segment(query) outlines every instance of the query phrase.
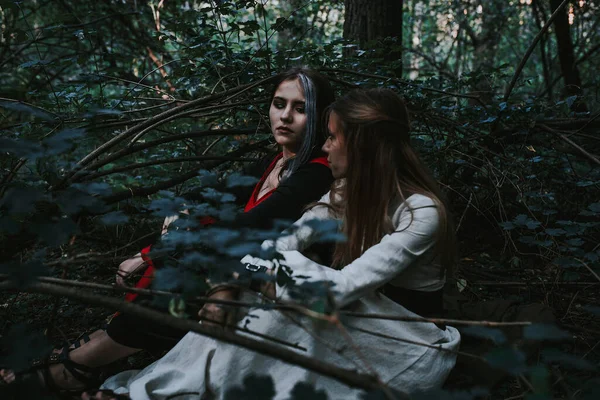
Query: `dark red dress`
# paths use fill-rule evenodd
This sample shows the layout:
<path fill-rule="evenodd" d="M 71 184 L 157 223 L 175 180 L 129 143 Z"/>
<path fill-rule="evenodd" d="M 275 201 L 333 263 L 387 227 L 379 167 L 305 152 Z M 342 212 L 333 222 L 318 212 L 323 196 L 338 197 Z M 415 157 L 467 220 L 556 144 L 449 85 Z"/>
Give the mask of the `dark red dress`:
<path fill-rule="evenodd" d="M 283 155 L 279 153 L 271 162 L 256 185 L 244 208 L 244 212 L 237 221 L 238 225 L 260 228 L 268 226 L 275 219 L 297 220 L 303 212 L 305 206 L 320 199 L 329 189 L 333 180 L 327 161 L 325 157 L 316 157 L 302 166 L 276 188 L 258 198 L 258 194 L 266 179 Z M 143 348 L 149 350 L 166 350 L 173 346 L 185 333 L 155 324 L 151 324 L 142 319 L 123 314 L 116 313 L 107 328 L 108 335 L 117 342 L 123 345 L 135 348 Z M 148 288 L 153 282 L 155 271 L 155 266 L 149 255 L 151 245 L 141 250 L 142 257 L 148 266 L 142 277 L 136 284 L 135 288 Z M 199 222 L 206 226 L 217 222 L 213 217 L 205 217 Z M 125 301 L 134 301 L 139 295 L 135 293 L 127 293 Z"/>

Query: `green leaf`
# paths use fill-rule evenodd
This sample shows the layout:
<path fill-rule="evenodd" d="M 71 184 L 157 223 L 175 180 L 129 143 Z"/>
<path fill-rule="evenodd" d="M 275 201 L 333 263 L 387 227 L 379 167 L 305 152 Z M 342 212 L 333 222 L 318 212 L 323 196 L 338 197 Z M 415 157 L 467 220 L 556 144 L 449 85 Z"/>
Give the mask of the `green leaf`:
<path fill-rule="evenodd" d="M 520 214 L 516 216 L 513 221 L 515 224 L 523 226 L 526 225 L 527 222 L 529 218 L 524 214 Z"/>
<path fill-rule="evenodd" d="M 16 262 L 0 264 L 0 273 L 7 274 L 9 280 L 16 283 L 20 287 L 25 287 L 30 283 L 36 281 L 37 276 L 42 276 L 47 274 L 47 269 L 40 260 L 34 259 L 27 262 L 21 263 Z"/>
<path fill-rule="evenodd" d="M 563 268 L 576 267 L 581 266 L 581 263 L 580 263 L 575 260 L 571 258 L 565 257 L 557 257 L 551 262 L 554 264 L 558 266 L 565 267 Z"/>
<path fill-rule="evenodd" d="M 562 341 L 572 339 L 572 335 L 554 325 L 550 324 L 538 324 L 537 323 L 525 327 L 523 331 L 524 338 L 532 340 L 536 340 L 541 341 L 541 340 L 554 341 Z"/>
<path fill-rule="evenodd" d="M 51 62 L 47 60 L 43 60 L 35 59 L 36 60 L 31 60 L 26 62 L 19 65 L 20 68 L 30 68 L 36 66 L 41 66 L 46 65 L 50 63 Z"/>
<path fill-rule="evenodd" d="M 0 200 L 0 207 L 5 207 L 11 213 L 28 213 L 34 211 L 36 203 L 47 198 L 47 195 L 40 189 L 30 187 L 10 188 Z"/>
<path fill-rule="evenodd" d="M 600 316 L 600 306 L 596 306 L 588 305 L 583 307 L 586 311 L 593 314 L 597 316 Z"/>
<path fill-rule="evenodd" d="M 121 211 L 115 211 L 107 214 L 101 217 L 101 220 L 104 225 L 115 225 L 124 224 L 128 222 L 129 218 Z"/>
<path fill-rule="evenodd" d="M 596 202 L 598 203 L 593 203 L 588 206 L 588 209 L 595 213 L 600 213 L 600 202 Z"/>
<path fill-rule="evenodd" d="M 497 118 L 496 116 L 491 116 L 485 119 L 480 121 L 480 123 L 485 124 L 494 122 Z"/>
<path fill-rule="evenodd" d="M 43 149 L 39 144 L 29 141 L 23 139 L 17 140 L 6 138 L 0 138 L 0 148 L 2 152 L 6 152 L 11 153 L 18 157 L 34 160 L 39 157 L 43 155 Z"/>
<path fill-rule="evenodd" d="M 86 130 L 83 129 L 65 129 L 51 136 L 43 141 L 42 144 L 45 149 L 45 153 L 48 155 L 52 155 L 59 154 L 67 150 L 71 149 L 74 145 L 74 140 L 79 138 L 83 136 Z"/>
<path fill-rule="evenodd" d="M 226 186 L 227 188 L 240 187 L 246 187 L 255 185 L 258 181 L 258 179 L 254 177 L 250 176 L 245 176 L 238 173 L 235 173 L 229 176 L 228 175 Z"/>
<path fill-rule="evenodd" d="M 541 353 L 542 358 L 547 362 L 554 362 L 558 363 L 564 367 L 574 368 L 575 369 L 587 371 L 595 370 L 597 369 L 593 364 L 579 356 L 568 354 L 556 349 L 544 349 Z"/>
<path fill-rule="evenodd" d="M 585 243 L 583 239 L 579 238 L 573 238 L 575 239 L 570 239 L 566 241 L 567 244 L 571 246 L 580 246 L 584 244 Z"/>
<path fill-rule="evenodd" d="M 520 374 L 526 371 L 526 358 L 524 354 L 518 350 L 510 347 L 495 348 L 484 357 L 492 367 L 499 369 L 514 375 Z"/>
<path fill-rule="evenodd" d="M 241 399 L 248 400 L 272 400 L 275 395 L 275 388 L 272 377 L 265 375 L 256 375 L 252 374 L 244 377 L 242 386 L 233 387 L 225 393 L 224 400 L 237 400 Z"/>
<path fill-rule="evenodd" d="M 589 261 L 591 262 L 595 262 L 599 260 L 600 256 L 599 257 L 598 253 L 589 252 L 585 254 L 584 258 Z"/>
<path fill-rule="evenodd" d="M 508 221 L 505 221 L 498 224 L 505 230 L 511 230 L 515 228 L 515 226 L 512 222 Z"/>
<path fill-rule="evenodd" d="M 480 338 L 489 339 L 496 344 L 502 344 L 506 343 L 507 339 L 504 333 L 500 329 L 476 326 L 471 326 L 460 329 L 461 334 L 469 335 Z"/>
<path fill-rule="evenodd" d="M 533 230 L 540 226 L 541 224 L 539 221 L 529 220 L 526 223 L 526 227 L 531 230 Z"/>
<path fill-rule="evenodd" d="M 551 236 L 561 236 L 566 234 L 567 233 L 564 229 L 556 228 L 554 229 L 547 229 L 546 228 L 545 233 Z"/>
<path fill-rule="evenodd" d="M 79 232 L 79 227 L 71 218 L 60 218 L 57 220 L 52 220 L 45 222 L 31 224 L 29 227 L 30 232 L 37 235 L 43 242 L 52 247 L 64 244 L 69 240 L 71 236 Z"/>
<path fill-rule="evenodd" d="M 19 323 L 9 327 L 5 335 L 1 337 L 2 348 L 8 351 L 1 360 L 2 365 L 8 365 L 17 373 L 24 371 L 29 368 L 34 359 L 38 358 L 42 358 L 50 353 L 52 347 L 47 337 L 40 332 L 25 324 Z"/>
<path fill-rule="evenodd" d="M 179 297 L 175 298 L 175 297 L 170 299 L 169 305 L 168 310 L 169 308 L 169 313 L 174 316 L 180 318 L 184 318 L 188 315 L 185 313 L 186 305 L 185 300 Z"/>
<path fill-rule="evenodd" d="M 10 110 L 18 112 L 27 113 L 44 120 L 51 121 L 55 118 L 50 114 L 44 111 L 39 108 L 30 106 L 26 104 L 19 102 L 0 101 L 0 107 Z"/>
<path fill-rule="evenodd" d="M 319 390 L 315 389 L 313 385 L 305 382 L 296 383 L 291 392 L 291 396 L 290 400 L 327 400 L 327 396 L 325 390 Z"/>

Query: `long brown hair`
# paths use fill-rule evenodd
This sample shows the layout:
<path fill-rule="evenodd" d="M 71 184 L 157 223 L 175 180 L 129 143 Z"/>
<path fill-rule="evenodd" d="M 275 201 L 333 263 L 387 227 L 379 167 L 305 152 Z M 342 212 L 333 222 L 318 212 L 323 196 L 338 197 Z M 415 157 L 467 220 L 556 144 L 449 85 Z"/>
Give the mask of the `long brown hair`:
<path fill-rule="evenodd" d="M 327 117 L 335 113 L 341 126 L 339 127 L 346 144 L 348 166 L 344 184 L 334 183 L 331 194 L 330 209 L 342 219 L 342 229 L 348 241 L 337 243 L 333 259 L 333 267 L 341 268 L 361 256 L 363 252 L 380 241 L 383 236 L 394 231 L 390 215 L 390 206 L 393 202 L 404 201 L 413 194 L 422 194 L 432 199 L 437 207 L 439 219 L 436 241 L 436 247 L 444 272 L 452 268 L 456 258 L 456 244 L 453 226 L 439 186 L 410 144 L 408 111 L 403 101 L 390 89 L 359 90 L 350 92 L 329 106 Z"/>

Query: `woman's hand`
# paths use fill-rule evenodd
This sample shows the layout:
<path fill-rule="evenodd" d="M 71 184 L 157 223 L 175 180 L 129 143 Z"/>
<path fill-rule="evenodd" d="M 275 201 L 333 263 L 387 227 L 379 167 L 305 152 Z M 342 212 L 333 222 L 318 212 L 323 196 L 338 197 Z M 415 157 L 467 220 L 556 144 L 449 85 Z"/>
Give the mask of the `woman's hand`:
<path fill-rule="evenodd" d="M 198 316 L 203 324 L 207 325 L 218 325 L 225 326 L 232 321 L 230 321 L 231 312 L 224 305 L 213 303 L 205 303 L 201 310 L 198 312 Z M 225 288 L 215 292 L 209 296 L 209 299 L 216 300 L 224 300 L 231 301 L 236 299 L 238 290 L 234 288 Z"/>
<path fill-rule="evenodd" d="M 276 297 L 276 291 L 275 284 L 272 282 L 267 282 L 261 285 L 261 293 L 266 297 L 270 299 L 275 299 Z"/>
<path fill-rule="evenodd" d="M 122 262 L 119 266 L 118 271 L 116 277 L 116 284 L 119 286 L 126 286 L 124 279 L 128 277 L 134 273 L 146 264 L 142 258 L 141 253 L 137 253 L 136 255 Z"/>
<path fill-rule="evenodd" d="M 170 215 L 172 216 L 167 216 L 163 222 L 162 228 L 161 231 L 161 235 L 163 235 L 167 233 L 168 232 L 168 228 L 172 223 L 178 219 L 179 219 L 179 215 Z M 189 209 L 185 209 L 180 212 L 183 214 L 189 215 Z"/>

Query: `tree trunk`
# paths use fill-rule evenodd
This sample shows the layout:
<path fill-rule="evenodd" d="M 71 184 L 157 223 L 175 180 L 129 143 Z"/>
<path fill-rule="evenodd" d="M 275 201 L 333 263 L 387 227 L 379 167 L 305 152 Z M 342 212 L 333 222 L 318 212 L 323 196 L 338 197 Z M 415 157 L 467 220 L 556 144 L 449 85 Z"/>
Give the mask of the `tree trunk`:
<path fill-rule="evenodd" d="M 367 48 L 376 41 L 386 38 L 393 38 L 390 42 L 384 44 L 395 47 L 393 51 L 387 52 L 385 58 L 390 61 L 401 60 L 401 52 L 399 49 L 402 44 L 402 32 L 403 6 L 404 0 L 345 0 L 345 17 L 343 31 L 343 38 L 354 41 L 362 48 Z M 397 75 L 401 71 L 401 67 L 397 69 Z"/>
<path fill-rule="evenodd" d="M 549 99 L 553 104 L 554 100 L 552 93 L 550 72 L 548 64 L 548 59 L 546 53 L 546 46 L 547 32 L 540 40 L 539 49 L 540 47 L 540 53 L 544 78 L 544 83 L 546 87 L 547 93 Z M 533 0 L 531 4 L 532 6 L 532 12 L 534 16 L 536 23 L 537 29 L 541 30 L 543 24 L 541 19 L 540 14 L 545 18 L 542 7 L 538 3 L 539 0 Z"/>
<path fill-rule="evenodd" d="M 570 28 L 566 8 L 562 9 L 554 22 L 554 30 L 556 35 L 559 61 L 562 75 L 565 83 L 564 94 L 565 96 L 581 95 L 582 92 L 581 87 L 582 85 L 578 69 L 575 63 L 575 58 L 573 45 L 570 32 Z M 573 105 L 573 111 L 583 112 L 587 111 L 586 105 L 580 101 L 576 101 Z M 551 5 L 553 12 L 563 2 L 560 0 L 551 0 Z"/>

